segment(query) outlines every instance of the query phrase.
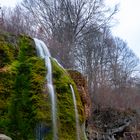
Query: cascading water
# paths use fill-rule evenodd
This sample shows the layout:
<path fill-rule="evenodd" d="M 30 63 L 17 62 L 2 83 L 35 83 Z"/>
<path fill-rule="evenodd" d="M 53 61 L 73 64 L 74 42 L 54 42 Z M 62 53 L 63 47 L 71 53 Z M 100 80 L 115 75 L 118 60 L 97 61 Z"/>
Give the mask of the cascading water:
<path fill-rule="evenodd" d="M 82 125 L 82 130 L 84 137 L 85 140 L 89 140 L 87 138 L 85 127 L 85 121 Z"/>
<path fill-rule="evenodd" d="M 64 70 L 65 70 L 63 66 L 59 63 L 57 59 L 53 58 L 56 63 Z"/>
<path fill-rule="evenodd" d="M 49 89 L 49 93 L 51 97 L 52 111 L 52 115 L 53 131 L 53 139 L 55 140 L 59 139 L 57 137 L 57 126 L 56 111 L 56 98 L 53 85 L 52 78 L 52 69 L 50 57 L 51 57 L 50 53 L 47 47 L 44 42 L 38 39 L 34 38 L 34 41 L 35 43 L 38 56 L 44 59 L 45 61 L 45 65 L 47 69 L 47 73 L 48 72 L 46 76 L 48 91 Z"/>
<path fill-rule="evenodd" d="M 70 83 L 70 86 L 72 94 L 74 105 L 75 114 L 76 124 L 76 128 L 77 140 L 80 140 L 79 130 L 80 131 L 79 127 L 80 127 L 79 123 L 79 119 L 77 107 L 76 99 L 74 90 L 72 85 Z"/>

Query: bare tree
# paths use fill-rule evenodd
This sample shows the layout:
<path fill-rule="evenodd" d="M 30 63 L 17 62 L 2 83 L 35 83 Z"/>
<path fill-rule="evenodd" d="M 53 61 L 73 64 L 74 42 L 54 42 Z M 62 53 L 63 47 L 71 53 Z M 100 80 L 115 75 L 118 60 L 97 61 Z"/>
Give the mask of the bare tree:
<path fill-rule="evenodd" d="M 1 25 L 2 30 L 14 33 L 15 34 L 21 34 L 21 33 L 29 35 L 35 35 L 37 32 L 36 27 L 35 29 L 36 25 L 36 24 L 33 19 L 32 15 L 26 10 L 20 7 L 21 6 L 17 6 L 13 9 L 10 8 L 6 9 L 7 8 L 2 9 L 3 11 L 3 22 L 2 27 Z"/>
<path fill-rule="evenodd" d="M 136 68 L 138 64 L 139 60 L 138 59 L 132 51 L 133 50 L 130 50 L 125 42 L 119 38 L 115 38 L 114 41 L 113 46 L 109 48 L 110 64 L 111 78 L 110 78 L 113 83 L 114 87 L 119 89 L 121 90 L 126 87 L 129 79 L 133 74 L 136 70 Z"/>
<path fill-rule="evenodd" d="M 52 1 L 44 0 L 24 0 L 23 6 L 27 8 L 34 16 L 34 17 L 43 29 L 46 36 L 50 41 L 53 46 L 49 46 L 52 48 L 53 55 L 58 58 L 65 67 L 70 68 L 68 67 L 73 67 L 75 63 L 74 62 L 75 59 L 71 59 L 74 57 L 73 54 L 73 49 L 74 51 L 76 46 L 81 40 L 81 36 L 82 38 L 83 34 L 87 34 L 91 31 L 87 28 L 89 25 L 96 26 L 98 29 L 109 21 L 114 14 L 117 10 L 117 8 L 116 8 L 106 17 L 105 13 L 109 13 L 110 11 L 106 7 L 103 2 L 103 0 L 72 0 L 50 0 Z"/>
<path fill-rule="evenodd" d="M 120 98 L 117 98 L 121 100 L 121 99 L 121 96 L 123 92 L 133 91 L 129 89 L 128 89 L 130 81 L 136 71 L 137 66 L 139 62 L 138 59 L 132 51 L 130 50 L 125 42 L 119 38 L 114 38 L 111 34 L 109 30 L 109 28 L 105 27 L 95 31 L 96 28 L 93 28 L 93 26 L 89 27 L 91 32 L 87 35 L 83 36 L 83 40 L 81 40 L 81 45 L 79 45 L 77 50 L 78 50 L 76 54 L 77 60 L 77 64 L 79 68 L 80 71 L 86 75 L 87 75 L 88 79 L 88 85 L 91 96 L 93 101 L 95 102 L 99 101 L 98 97 L 104 96 L 109 95 L 105 100 L 105 104 L 107 102 L 111 104 L 114 104 L 115 102 L 114 98 L 115 94 L 119 93 L 121 94 L 117 96 L 115 97 L 120 97 Z M 114 97 L 110 94 L 114 93 Z M 119 103 L 117 102 L 116 102 L 117 105 Z"/>
<path fill-rule="evenodd" d="M 1 6 L 0 9 L 0 28 L 2 28 L 4 23 L 4 12 Z"/>

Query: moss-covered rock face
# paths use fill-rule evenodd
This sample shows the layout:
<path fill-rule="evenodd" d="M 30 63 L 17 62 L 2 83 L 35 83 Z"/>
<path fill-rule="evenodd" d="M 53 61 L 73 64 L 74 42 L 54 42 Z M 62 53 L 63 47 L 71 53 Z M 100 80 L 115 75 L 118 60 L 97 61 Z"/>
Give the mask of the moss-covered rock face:
<path fill-rule="evenodd" d="M 57 117 L 58 115 L 58 136 L 60 140 L 75 140 L 76 138 L 76 120 L 75 116 L 74 105 L 72 96 L 72 92 L 70 88 L 70 83 L 74 88 L 75 94 L 77 102 L 77 106 L 79 115 L 80 126 L 84 121 L 85 117 L 84 112 L 84 110 L 79 93 L 78 92 L 75 84 L 66 71 L 57 64 L 57 62 L 52 59 L 53 75 L 53 79 L 57 96 L 58 113 Z M 82 128 L 79 132 L 81 136 L 81 140 L 83 139 L 83 135 Z"/>
<path fill-rule="evenodd" d="M 33 40 L 29 37 L 22 35 L 17 37 L 13 35 L 7 34 L 3 34 L 5 35 L 0 35 L 0 119 L 0 133 L 4 133 L 10 136 L 15 140 L 20 139 L 26 139 L 35 140 L 35 130 L 37 123 L 44 120 L 49 123 L 50 118 L 46 115 L 49 108 L 46 103 L 46 100 L 48 100 L 47 94 L 43 94 L 44 90 L 46 70 L 45 68 L 44 61 L 36 56 L 36 52 Z"/>
<path fill-rule="evenodd" d="M 49 95 L 46 86 L 46 76 L 47 70 L 45 67 L 44 60 L 36 56 L 35 44 L 32 38 L 23 35 L 15 36 L 7 33 L 5 34 L 0 34 L 0 133 L 3 133 L 9 136 L 14 140 L 35 140 L 38 136 L 37 134 L 39 130 L 42 134 L 45 140 L 52 140 L 52 132 L 51 109 L 51 104 Z M 58 65 L 56 61 L 51 58 L 53 73 L 53 81 L 55 89 L 57 100 L 57 114 L 58 136 L 59 140 L 76 140 L 76 122 L 75 118 L 74 105 L 71 91 L 70 84 L 73 85 L 77 102 L 77 106 L 79 115 L 79 121 L 82 126 L 85 118 L 83 105 L 75 84 L 66 71 Z M 79 133 L 82 140 L 84 139 L 82 130 L 80 127 Z"/>

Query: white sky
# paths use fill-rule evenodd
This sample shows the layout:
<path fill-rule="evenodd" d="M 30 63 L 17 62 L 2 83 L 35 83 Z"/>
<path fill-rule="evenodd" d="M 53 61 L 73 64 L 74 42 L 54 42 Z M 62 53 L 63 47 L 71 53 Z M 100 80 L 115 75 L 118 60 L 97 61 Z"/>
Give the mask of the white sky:
<path fill-rule="evenodd" d="M 140 57 L 140 0 L 106 0 L 106 3 L 113 6 L 116 3 L 120 2 L 120 10 L 118 14 L 116 16 L 119 22 L 119 24 L 113 28 L 112 29 L 113 34 L 121 38 L 128 43 L 128 45 L 136 54 L 136 55 Z M 0 6 L 9 6 L 14 7 L 16 3 L 22 1 L 20 0 L 0 0 Z"/>
<path fill-rule="evenodd" d="M 0 0 L 0 6 L 5 6 L 10 7 L 8 6 L 13 7 L 17 4 L 15 3 L 17 3 L 21 1 L 22 0 Z"/>
<path fill-rule="evenodd" d="M 119 24 L 112 29 L 113 34 L 121 38 L 128 43 L 128 46 L 134 51 L 136 55 L 140 58 L 140 0 L 106 0 L 109 4 L 113 5 L 113 3 L 115 3 L 119 2 L 120 4 L 120 10 L 116 17 L 118 18 Z"/>

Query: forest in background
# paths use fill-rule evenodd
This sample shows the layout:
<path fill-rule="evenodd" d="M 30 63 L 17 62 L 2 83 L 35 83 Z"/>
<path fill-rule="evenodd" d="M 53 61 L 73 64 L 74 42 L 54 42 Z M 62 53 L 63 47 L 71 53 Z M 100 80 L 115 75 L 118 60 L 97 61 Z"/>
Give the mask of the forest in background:
<path fill-rule="evenodd" d="M 15 34 L 26 34 L 32 37 L 36 37 L 43 40 L 49 48 L 53 57 L 55 57 L 64 67 L 68 69 L 72 69 L 80 71 L 87 79 L 88 83 L 88 88 L 90 95 L 93 107 L 97 106 L 104 107 L 111 107 L 119 109 L 126 109 L 130 108 L 139 110 L 140 104 L 140 94 L 139 59 L 128 46 L 128 44 L 119 37 L 114 37 L 111 32 L 112 26 L 115 26 L 115 15 L 119 10 L 117 5 L 111 8 L 105 5 L 103 0 L 34 0 L 25 0 L 19 5 L 18 5 L 13 9 L 1 8 L 0 17 L 0 31 L 6 31 L 11 32 Z"/>

